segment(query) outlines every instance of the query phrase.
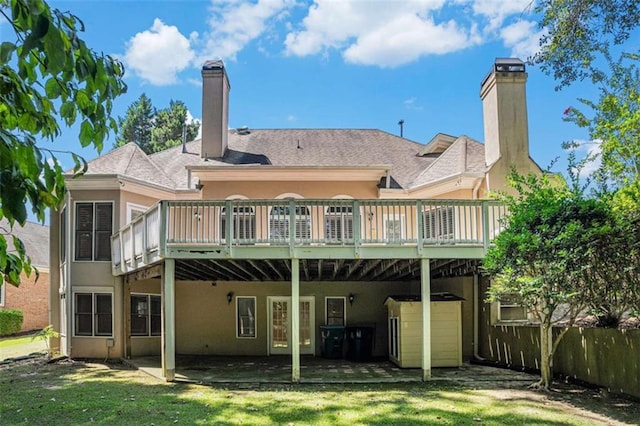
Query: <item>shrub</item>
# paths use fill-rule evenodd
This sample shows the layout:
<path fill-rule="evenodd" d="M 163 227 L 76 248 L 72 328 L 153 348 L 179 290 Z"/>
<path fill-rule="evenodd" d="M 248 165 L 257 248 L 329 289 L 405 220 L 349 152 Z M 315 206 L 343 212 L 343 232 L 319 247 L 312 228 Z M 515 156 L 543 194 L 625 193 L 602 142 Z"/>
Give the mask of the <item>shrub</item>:
<path fill-rule="evenodd" d="M 0 312 L 0 336 L 11 335 L 17 333 L 21 330 L 23 322 L 23 314 L 21 311 L 12 309 L 2 309 Z"/>

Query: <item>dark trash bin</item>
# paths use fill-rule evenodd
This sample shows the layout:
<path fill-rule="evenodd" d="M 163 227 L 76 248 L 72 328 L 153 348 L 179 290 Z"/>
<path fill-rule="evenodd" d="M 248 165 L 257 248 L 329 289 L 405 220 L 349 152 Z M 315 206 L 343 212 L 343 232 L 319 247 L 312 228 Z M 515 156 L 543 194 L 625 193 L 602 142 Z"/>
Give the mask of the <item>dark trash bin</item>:
<path fill-rule="evenodd" d="M 353 361 L 368 361 L 372 359 L 372 354 L 375 331 L 375 327 L 358 325 L 358 326 L 346 326 L 347 352 L 346 359 Z"/>
<path fill-rule="evenodd" d="M 320 327 L 322 342 L 322 358 L 339 359 L 343 357 L 343 346 L 345 331 L 345 327 L 340 325 L 325 325 Z"/>

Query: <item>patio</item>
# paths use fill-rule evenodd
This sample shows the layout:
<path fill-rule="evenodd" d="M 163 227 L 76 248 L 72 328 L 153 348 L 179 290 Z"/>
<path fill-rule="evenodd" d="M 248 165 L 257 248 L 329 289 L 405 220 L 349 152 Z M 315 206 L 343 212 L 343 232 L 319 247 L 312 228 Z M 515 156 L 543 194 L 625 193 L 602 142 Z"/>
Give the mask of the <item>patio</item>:
<path fill-rule="evenodd" d="M 175 380 L 181 382 L 208 384 L 222 383 L 247 384 L 276 383 L 291 383 L 291 358 L 287 356 L 255 357 L 234 357 L 177 355 Z M 381 383 L 420 382 L 422 378 L 422 369 L 401 369 L 386 359 L 367 362 L 354 362 L 342 359 L 329 359 L 307 356 L 302 356 L 300 370 L 300 383 Z M 493 381 L 504 382 L 504 387 L 523 387 L 537 380 L 537 376 L 525 373 L 467 363 L 459 368 L 436 368 L 432 370 L 432 380 L 441 380 L 471 383 Z M 136 357 L 124 362 L 160 380 L 164 380 L 160 357 Z"/>

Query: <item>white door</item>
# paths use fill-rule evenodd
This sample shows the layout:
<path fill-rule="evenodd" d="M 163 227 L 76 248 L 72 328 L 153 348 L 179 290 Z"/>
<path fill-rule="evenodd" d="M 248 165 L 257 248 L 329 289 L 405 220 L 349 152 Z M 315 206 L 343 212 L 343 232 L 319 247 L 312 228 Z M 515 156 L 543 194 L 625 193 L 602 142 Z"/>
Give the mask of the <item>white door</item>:
<path fill-rule="evenodd" d="M 291 354 L 291 312 L 290 307 L 291 301 L 291 297 L 268 297 L 268 304 L 269 326 L 269 354 Z M 314 297 L 300 297 L 300 354 L 313 354 L 315 346 L 315 330 Z"/>

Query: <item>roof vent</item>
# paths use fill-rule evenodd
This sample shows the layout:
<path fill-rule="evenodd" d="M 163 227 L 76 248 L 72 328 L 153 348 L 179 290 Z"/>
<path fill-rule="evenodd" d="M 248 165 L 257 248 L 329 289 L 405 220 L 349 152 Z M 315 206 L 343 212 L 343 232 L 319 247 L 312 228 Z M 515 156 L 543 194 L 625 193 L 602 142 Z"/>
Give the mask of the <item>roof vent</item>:
<path fill-rule="evenodd" d="M 238 135 L 249 135 L 251 132 L 248 126 L 243 126 L 238 128 L 237 127 L 236 131 Z"/>

